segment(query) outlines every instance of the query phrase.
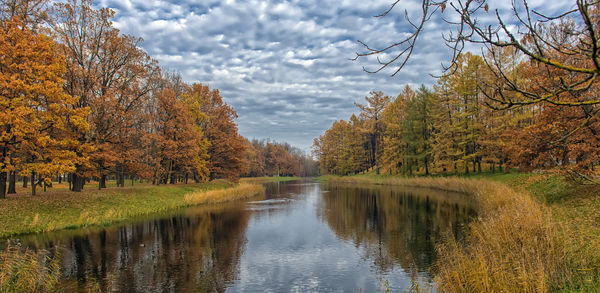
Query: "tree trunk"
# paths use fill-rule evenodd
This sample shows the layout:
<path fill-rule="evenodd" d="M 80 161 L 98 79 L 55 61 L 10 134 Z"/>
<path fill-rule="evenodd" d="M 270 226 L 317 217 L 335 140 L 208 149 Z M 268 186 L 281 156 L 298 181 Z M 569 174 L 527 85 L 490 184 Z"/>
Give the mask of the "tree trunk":
<path fill-rule="evenodd" d="M 106 188 L 106 175 L 104 174 L 102 174 L 99 179 L 99 190 L 103 188 Z"/>
<path fill-rule="evenodd" d="M 35 176 L 35 172 L 32 172 L 31 177 L 31 195 L 34 196 L 36 195 L 36 187 Z"/>
<path fill-rule="evenodd" d="M 7 172 L 0 172 L 0 199 L 2 199 L 6 198 L 6 186 Z"/>
<path fill-rule="evenodd" d="M 171 160 L 169 160 L 166 177 L 164 183 L 165 184 L 169 184 L 167 183 L 171 182 L 172 175 L 172 171 L 173 161 Z"/>
<path fill-rule="evenodd" d="M 85 178 L 82 177 L 76 174 L 72 174 L 71 176 L 72 180 L 71 179 L 72 183 L 71 182 L 72 187 L 71 190 L 75 192 L 81 192 L 83 189 L 85 182 Z"/>
<path fill-rule="evenodd" d="M 25 176 L 22 177 L 23 183 L 22 187 L 25 188 L 27 188 L 27 184 L 28 184 L 29 177 Z"/>
<path fill-rule="evenodd" d="M 9 179 L 8 194 L 16 194 L 16 173 L 15 171 L 11 171 L 9 174 Z"/>
<path fill-rule="evenodd" d="M 124 187 L 125 175 L 123 166 L 119 166 L 117 176 L 117 186 L 120 187 Z"/>

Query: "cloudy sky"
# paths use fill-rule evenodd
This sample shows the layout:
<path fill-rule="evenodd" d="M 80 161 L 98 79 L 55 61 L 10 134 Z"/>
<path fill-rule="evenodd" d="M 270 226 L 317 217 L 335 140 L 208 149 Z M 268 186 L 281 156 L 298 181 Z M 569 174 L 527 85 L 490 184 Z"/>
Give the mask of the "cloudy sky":
<path fill-rule="evenodd" d="M 237 110 L 240 133 L 248 138 L 269 138 L 279 141 L 284 141 L 308 151 L 313 139 L 323 133 L 334 120 L 346 119 L 357 110 L 353 102 L 360 102 L 372 90 L 381 90 L 388 95 L 396 96 L 406 84 L 417 86 L 422 83 L 428 85 L 435 81 L 429 74 L 439 74 L 442 62 L 447 61 L 451 53 L 441 39 L 442 31 L 449 29 L 438 20 L 431 21 L 408 65 L 393 78 L 390 71 L 378 74 L 366 74 L 361 67 L 376 69 L 373 59 L 350 60 L 361 47 L 356 41 L 361 40 L 375 47 L 381 47 L 405 36 L 410 30 L 403 17 L 404 10 L 413 15 L 418 15 L 420 6 L 418 2 L 404 1 L 386 18 L 373 18 L 389 7 L 393 0 L 268 0 L 264 1 L 164 0 L 101 0 L 94 3 L 98 7 L 110 7 L 116 11 L 115 26 L 125 33 L 141 37 L 145 40 L 142 47 L 165 68 L 181 73 L 186 81 L 203 83 L 220 90 L 226 102 Z M 558 10 L 567 1 L 551 1 L 550 10 Z M 533 7 L 542 5 L 544 1 L 530 1 Z M 510 4 L 509 0 L 497 1 L 497 5 Z"/>

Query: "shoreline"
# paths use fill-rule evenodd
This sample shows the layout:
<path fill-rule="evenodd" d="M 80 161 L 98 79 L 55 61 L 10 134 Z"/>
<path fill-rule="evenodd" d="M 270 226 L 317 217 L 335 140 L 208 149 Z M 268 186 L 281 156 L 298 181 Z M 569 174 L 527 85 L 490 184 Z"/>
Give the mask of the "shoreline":
<path fill-rule="evenodd" d="M 464 193 L 472 197 L 478 215 L 468 227 L 466 241 L 460 243 L 451 237 L 437 246 L 439 257 L 433 268 L 436 273 L 435 282 L 439 290 L 446 292 L 541 292 L 567 290 L 584 291 L 600 286 L 600 270 L 597 266 L 600 259 L 600 224 L 590 228 L 589 222 L 581 219 L 585 215 L 599 210 L 600 202 L 596 197 L 598 189 L 570 184 L 563 178 L 555 174 L 514 173 L 510 174 L 477 174 L 465 177 L 416 177 L 410 178 L 386 175 L 322 176 L 319 180 L 342 184 L 355 183 L 426 188 Z"/>
<path fill-rule="evenodd" d="M 104 226 L 126 221 L 136 217 L 154 214 L 191 206 L 214 204 L 244 199 L 264 193 L 264 188 L 261 184 L 243 183 L 235 184 L 222 180 L 217 180 L 212 182 L 192 184 L 162 185 L 158 186 L 146 185 L 120 188 L 116 187 L 99 190 L 88 189 L 78 193 L 63 191 L 53 191 L 35 196 L 12 196 L 0 202 L 0 239 L 6 239 L 20 235 L 81 228 L 91 226 Z"/>

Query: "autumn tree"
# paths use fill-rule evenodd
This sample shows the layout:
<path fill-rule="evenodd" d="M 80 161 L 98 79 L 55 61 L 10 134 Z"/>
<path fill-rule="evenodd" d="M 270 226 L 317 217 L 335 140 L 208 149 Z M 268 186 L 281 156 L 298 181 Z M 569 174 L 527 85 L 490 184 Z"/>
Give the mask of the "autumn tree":
<path fill-rule="evenodd" d="M 364 171 L 373 166 L 373 162 L 370 158 L 371 148 L 371 138 L 370 134 L 365 132 L 364 122 L 360 118 L 353 114 L 349 121 L 342 120 L 336 121 L 332 124 L 331 128 L 326 131 L 324 135 L 315 140 L 313 146 L 313 154 L 318 158 L 321 174 L 337 174 L 341 175 L 354 174 Z"/>
<path fill-rule="evenodd" d="M 369 140 L 370 136 L 369 134 L 364 132 L 365 127 L 364 125 L 368 122 L 356 115 L 352 114 L 346 126 L 344 137 L 342 142 L 343 146 L 343 154 L 341 158 L 342 160 L 346 161 L 348 173 L 356 173 L 364 171 L 370 168 L 373 164 L 368 159 L 369 152 L 368 148 L 371 144 Z"/>
<path fill-rule="evenodd" d="M 468 164 L 472 164 L 472 170 L 481 171 L 481 163 L 484 156 L 482 152 L 481 143 L 483 124 L 481 112 L 484 105 L 481 90 L 481 75 L 483 71 L 483 62 L 480 56 L 467 53 L 458 57 L 457 70 L 440 78 L 436 87 L 436 101 L 433 105 L 432 114 L 434 120 L 433 147 L 433 156 L 443 169 L 447 170 L 451 167 L 456 173 L 460 164 L 466 174 L 471 169 Z"/>
<path fill-rule="evenodd" d="M 320 170 L 321 174 L 340 174 L 342 170 L 340 170 L 339 158 L 341 153 L 342 147 L 343 136 L 345 132 L 346 122 L 342 120 L 343 121 L 335 121 L 329 129 L 325 131 L 325 133 L 315 140 L 313 144 L 313 154 L 319 159 Z"/>
<path fill-rule="evenodd" d="M 14 188 L 14 174 L 18 171 L 22 176 L 32 176 L 32 194 L 35 194 L 35 176 L 47 181 L 56 173 L 73 171 L 76 165 L 86 163 L 88 152 L 74 140 L 72 131 L 86 131 L 88 126 L 85 118 L 88 112 L 87 108 L 73 108 L 78 102 L 77 98 L 67 94 L 63 91 L 65 64 L 64 56 L 60 54 L 56 44 L 51 38 L 42 34 L 37 34 L 27 28 L 21 19 L 3 21 L 0 30 L 0 105 L 1 109 L 0 122 L 0 197 L 4 198 L 6 191 L 6 174 L 10 171 Z"/>
<path fill-rule="evenodd" d="M 404 141 L 403 124 L 406 118 L 407 103 L 415 97 L 415 92 L 407 85 L 402 92 L 392 101 L 388 105 L 385 109 L 383 115 L 383 122 L 385 131 L 383 135 L 382 163 L 384 168 L 388 170 L 389 173 L 401 171 L 401 168 L 406 168 L 405 155 L 407 146 Z"/>
<path fill-rule="evenodd" d="M 151 89 L 158 71 L 157 66 L 139 47 L 141 39 L 120 34 L 119 30 L 112 26 L 111 19 L 114 15 L 113 11 L 105 8 L 98 10 L 91 9 L 91 0 L 72 0 L 65 3 L 55 3 L 51 25 L 56 38 L 62 43 L 62 47 L 67 58 L 67 68 L 65 89 L 69 94 L 80 97 L 78 107 L 88 107 L 92 110 L 88 119 L 91 127 L 89 132 L 79 134 L 77 138 L 81 143 L 96 149 L 91 158 L 90 164 L 77 166 L 77 170 L 72 175 L 72 191 L 81 191 L 86 178 L 94 176 L 99 178 L 99 188 L 105 187 L 106 175 L 111 172 L 116 173 L 118 185 L 123 186 L 124 173 L 135 169 L 135 163 L 128 159 L 140 157 L 140 151 L 132 141 L 141 135 L 136 130 L 141 128 L 135 124 L 145 120 L 140 117 L 140 110 Z"/>
<path fill-rule="evenodd" d="M 395 66 L 394 75 L 403 68 L 411 56 L 423 31 L 427 29 L 426 23 L 434 18 L 444 20 L 448 26 L 449 33 L 444 36 L 445 43 L 453 50 L 453 56 L 447 69 L 453 70 L 467 43 L 482 44 L 486 63 L 505 81 L 500 88 L 490 89 L 494 91 L 520 93 L 516 100 L 514 95 L 489 95 L 491 100 L 507 107 L 543 102 L 559 105 L 582 106 L 600 103 L 599 99 L 587 94 L 600 72 L 600 65 L 598 61 L 599 29 L 596 24 L 599 18 L 599 5 L 596 1 L 578 0 L 574 1 L 575 8 L 556 15 L 548 15 L 539 10 L 533 10 L 527 0 L 514 1 L 508 9 L 502 5 L 485 0 L 481 1 L 461 0 L 422 0 L 420 15 L 405 15 L 414 30 L 405 37 L 379 49 L 360 42 L 365 50 L 356 54 L 356 58 L 386 54 L 385 58 L 377 58 L 379 63 L 375 70 L 365 69 L 369 72 L 378 72 L 386 68 Z M 563 76 L 571 76 L 561 80 L 551 81 L 556 88 L 530 92 L 526 85 L 517 82 L 503 70 L 508 60 L 496 57 L 506 48 L 510 48 L 517 52 L 519 59 L 524 58 L 547 71 L 559 72 Z M 396 0 L 378 17 L 384 17 L 397 7 L 400 1 Z M 562 58 L 569 55 L 580 62 L 575 64 Z M 562 97 L 579 96 L 579 100 L 564 101 Z M 516 25 L 519 29 L 510 29 Z"/>
<path fill-rule="evenodd" d="M 598 105 L 588 105 L 580 107 L 567 107 L 546 103 L 522 107 L 520 115 L 516 117 L 521 127 L 514 127 L 506 131 L 516 143 L 507 147 L 510 157 L 511 164 L 527 170 L 534 168 L 559 167 L 573 178 L 581 182 L 587 182 L 594 181 L 593 177 L 598 174 L 597 167 L 599 159 L 597 150 L 598 144 L 597 133 L 599 125 L 599 117 L 593 113 L 599 110 Z M 553 87 L 553 79 L 564 79 L 569 77 L 561 76 L 561 72 L 550 72 L 530 62 L 521 64 L 521 70 L 526 77 L 525 81 L 529 84 L 530 90 L 536 92 Z M 598 87 L 591 87 L 587 94 L 597 95 L 599 91 Z M 583 98 L 573 95 L 563 100 L 579 101 Z M 563 56 L 564 59 L 571 59 L 573 56 Z"/>
<path fill-rule="evenodd" d="M 250 177 L 259 177 L 265 175 L 265 157 L 263 151 L 263 145 L 256 139 L 249 141 L 246 139 L 244 140 L 246 153 L 245 154 L 246 158 L 245 161 L 247 165 L 245 168 L 246 172 L 245 176 Z"/>
<path fill-rule="evenodd" d="M 361 111 L 360 115 L 365 118 L 365 126 L 364 131 L 369 134 L 370 138 L 369 142 L 372 157 L 372 164 L 375 166 L 376 174 L 379 174 L 379 167 L 380 147 L 383 129 L 383 124 L 381 120 L 383 111 L 390 101 L 390 96 L 384 96 L 383 92 L 379 91 L 372 91 L 365 98 L 367 104 L 363 105 L 364 104 L 354 103 Z"/>
<path fill-rule="evenodd" d="M 287 143 L 281 143 L 273 141 L 253 139 L 247 142 L 246 153 L 246 166 L 244 176 L 249 177 L 272 176 L 315 176 L 319 173 L 316 169 L 316 162 L 309 156 L 299 149 L 291 146 Z"/>
<path fill-rule="evenodd" d="M 245 150 L 244 145 L 244 138 L 238 134 L 237 126 L 234 121 L 237 117 L 236 111 L 224 102 L 218 90 L 212 90 L 207 86 L 197 83 L 192 85 L 185 95 L 184 99 L 196 117 L 196 122 L 202 130 L 204 135 L 210 142 L 210 146 L 208 150 L 210 165 L 209 167 L 211 179 L 220 178 L 225 178 L 233 180 L 237 180 L 244 171 L 245 164 L 244 161 Z"/>
<path fill-rule="evenodd" d="M 37 29 L 47 18 L 47 13 L 49 0 L 0 0 L 0 20 L 4 21 L 14 19 L 18 19 L 27 27 L 33 31 L 37 31 Z"/>
<path fill-rule="evenodd" d="M 176 95 L 174 90 L 169 88 L 156 91 L 155 96 L 156 101 L 152 123 L 154 130 L 148 135 L 150 142 L 148 146 L 151 150 L 150 166 L 153 170 L 152 179 L 155 184 L 173 184 L 180 178 L 186 180 L 191 176 L 197 180 L 202 180 L 209 177 L 208 160 L 208 149 L 209 143 L 203 136 L 202 129 L 195 124 L 194 117 L 190 112 L 187 104 Z"/>
<path fill-rule="evenodd" d="M 405 154 L 404 154 L 406 165 L 405 169 L 412 175 L 413 165 L 419 168 L 419 165 L 423 166 L 425 175 L 429 175 L 431 160 L 431 138 L 433 130 L 433 120 L 431 116 L 432 93 L 424 86 L 421 86 L 414 95 L 412 99 L 406 101 L 406 115 L 401 125 L 402 133 L 402 142 L 405 146 Z"/>
<path fill-rule="evenodd" d="M 599 82 L 597 78 L 600 73 L 598 50 L 600 46 L 598 21 L 600 17 L 600 5 L 597 1 L 577 0 L 573 1 L 573 8 L 555 15 L 544 13 L 544 7 L 534 9 L 527 0 L 512 1 L 510 9 L 492 1 L 450 0 L 437 1 L 429 0 L 422 0 L 420 15 L 405 15 L 413 29 L 404 39 L 391 41 L 389 46 L 375 48 L 363 43 L 364 51 L 358 53 L 356 59 L 380 54 L 379 63 L 375 69 L 365 69 L 370 72 L 378 72 L 386 68 L 395 67 L 393 74 L 397 73 L 404 67 L 418 43 L 421 33 L 428 29 L 426 23 L 434 19 L 445 21 L 450 30 L 443 36 L 446 43 L 452 50 L 453 56 L 445 70 L 450 74 L 459 68 L 466 44 L 482 45 L 484 64 L 499 82 L 490 83 L 480 88 L 482 95 L 486 97 L 486 104 L 495 109 L 512 109 L 530 105 L 537 105 L 542 108 L 553 108 L 545 105 L 582 108 L 585 117 L 566 134 L 573 135 L 578 131 L 585 128 L 598 117 L 600 100 L 595 93 Z M 513 74 L 514 62 L 540 69 L 529 84 L 522 82 L 521 76 Z M 379 17 L 384 17 L 397 7 L 400 1 L 392 1 L 389 9 L 383 12 Z M 512 52 L 512 58 L 504 58 L 507 50 Z"/>

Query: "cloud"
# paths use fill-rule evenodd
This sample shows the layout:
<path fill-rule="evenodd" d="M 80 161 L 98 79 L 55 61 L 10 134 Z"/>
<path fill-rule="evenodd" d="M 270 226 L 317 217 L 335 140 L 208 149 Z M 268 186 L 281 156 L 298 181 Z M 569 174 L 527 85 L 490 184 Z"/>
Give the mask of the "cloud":
<path fill-rule="evenodd" d="M 441 62 L 449 60 L 451 52 L 444 45 L 441 34 L 448 29 L 440 19 L 435 19 L 419 41 L 419 45 L 406 67 L 395 77 L 390 77 L 393 68 L 380 74 L 368 74 L 361 70 L 363 66 L 373 70 L 377 66 L 373 57 L 353 62 L 349 60 L 361 47 L 355 40 L 362 40 L 375 47 L 382 48 L 412 32 L 402 13 L 406 10 L 411 16 L 420 13 L 420 1 L 402 1 L 400 7 L 384 18 L 372 17 L 386 10 L 393 1 L 387 0 L 366 1 L 350 0 L 332 0 L 248 1 L 102 0 L 94 4 L 99 7 L 109 7 L 116 11 L 115 25 L 124 33 L 142 37 L 145 41 L 141 46 L 164 67 L 182 74 L 186 81 L 203 83 L 220 90 L 225 100 L 237 110 L 239 115 L 238 123 L 241 134 L 249 138 L 268 138 L 286 142 L 309 151 L 313 138 L 319 136 L 337 119 L 346 119 L 357 110 L 353 105 L 353 101 L 360 101 L 372 90 L 380 90 L 395 97 L 407 83 L 412 86 L 435 83 L 430 74 L 440 74 Z"/>

